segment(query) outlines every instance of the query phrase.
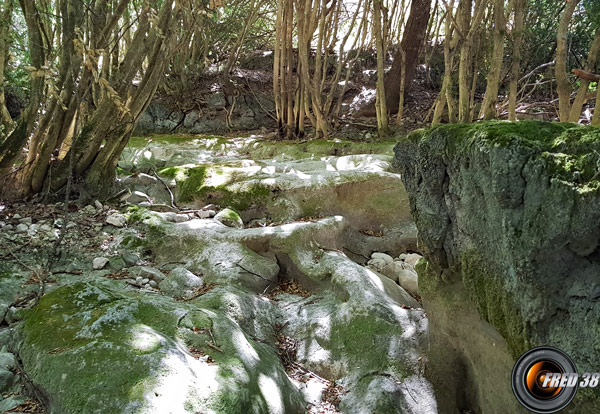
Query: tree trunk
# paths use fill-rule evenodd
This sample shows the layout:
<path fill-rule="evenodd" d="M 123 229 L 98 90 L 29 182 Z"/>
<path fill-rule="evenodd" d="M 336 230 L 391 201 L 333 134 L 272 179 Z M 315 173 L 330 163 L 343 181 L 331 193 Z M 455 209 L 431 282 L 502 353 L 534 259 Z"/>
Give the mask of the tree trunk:
<path fill-rule="evenodd" d="M 13 7 L 13 0 L 4 0 L 2 13 L 0 17 L 1 21 L 0 22 L 0 120 L 3 128 L 2 135 L 8 135 L 11 131 L 14 125 L 14 123 L 6 106 L 4 86 L 5 77 L 4 74 L 7 65 L 10 41 Z"/>
<path fill-rule="evenodd" d="M 578 122 L 581 115 L 582 108 L 586 101 L 590 80 L 580 77 L 580 86 L 570 111 L 569 122 Z M 596 63 L 600 54 L 600 27 L 596 29 L 595 36 L 589 51 L 587 61 L 584 70 L 588 72 L 594 71 Z"/>
<path fill-rule="evenodd" d="M 381 21 L 382 17 L 381 12 L 381 4 L 382 0 L 373 0 L 373 36 L 376 42 L 377 56 L 377 79 L 376 102 L 376 110 L 378 130 L 380 136 L 384 136 L 388 134 L 388 116 L 385 97 L 384 74 L 384 61 L 385 57 L 384 42 L 381 29 Z"/>
<path fill-rule="evenodd" d="M 514 0 L 514 13 L 513 43 L 512 64 L 510 79 L 509 90 L 508 119 L 511 121 L 516 121 L 516 108 L 518 83 L 520 71 L 521 55 L 521 47 L 524 30 L 524 20 L 527 4 L 526 0 Z"/>
<path fill-rule="evenodd" d="M 391 111 L 396 112 L 399 106 L 399 97 L 403 64 L 402 51 L 404 52 L 406 62 L 404 79 L 405 87 L 405 95 L 409 94 L 419 60 L 419 54 L 423 46 L 430 16 L 431 6 L 431 0 L 412 0 L 409 16 L 404 31 L 400 50 L 395 54 L 391 68 L 385 78 L 385 95 L 386 107 Z"/>
<path fill-rule="evenodd" d="M 567 0 L 567 4 L 561 18 L 557 34 L 556 60 L 555 69 L 555 73 L 557 84 L 557 89 L 559 100 L 559 118 L 561 122 L 569 122 L 571 103 L 570 105 L 571 86 L 567 78 L 567 58 L 568 48 L 567 43 L 568 31 L 571 19 L 579 0 Z"/>
<path fill-rule="evenodd" d="M 494 5 L 494 42 L 490 70 L 487 77 L 487 83 L 486 90 L 481 110 L 480 116 L 487 120 L 496 118 L 496 104 L 498 96 L 498 91 L 503 60 L 504 44 L 506 24 L 504 5 L 504 0 L 495 0 Z"/>

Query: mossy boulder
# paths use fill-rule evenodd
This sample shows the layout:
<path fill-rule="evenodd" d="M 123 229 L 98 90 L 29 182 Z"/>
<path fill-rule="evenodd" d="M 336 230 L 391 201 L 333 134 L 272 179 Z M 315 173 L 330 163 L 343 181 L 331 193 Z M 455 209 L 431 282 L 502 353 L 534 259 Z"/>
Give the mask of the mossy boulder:
<path fill-rule="evenodd" d="M 44 296 L 37 307 L 27 315 L 20 332 L 21 342 L 19 353 L 26 371 L 34 383 L 48 396 L 51 412 L 70 413 L 149 413 L 166 412 L 189 413 L 225 413 L 302 412 L 304 403 L 300 393 L 291 383 L 280 363 L 274 347 L 266 341 L 266 334 L 262 337 L 264 342 L 259 342 L 223 311 L 227 306 L 217 296 L 189 303 L 176 302 L 168 297 L 149 295 L 126 289 L 123 282 L 95 280 L 63 286 Z M 223 295 L 235 301 L 238 293 L 243 298 L 244 292 L 238 289 Z M 275 315 L 261 314 L 266 326 Z"/>
<path fill-rule="evenodd" d="M 497 387 L 498 380 L 490 382 L 484 378 L 502 378 L 501 383 L 508 384 L 513 362 L 521 353 L 533 346 L 550 344 L 559 347 L 572 357 L 582 372 L 593 370 L 600 358 L 600 329 L 590 329 L 589 321 L 600 319 L 597 276 L 600 272 L 600 208 L 600 129 L 569 124 L 526 121 L 522 122 L 488 122 L 440 126 L 414 132 L 395 146 L 395 165 L 402 174 L 419 234 L 420 244 L 429 263 L 420 265 L 419 284 L 432 326 L 432 332 L 441 360 L 456 361 L 469 376 L 457 391 L 464 405 L 458 408 L 501 413 L 515 401 L 509 386 Z M 598 409 L 600 399 L 581 391 L 570 407 L 571 412 L 592 412 Z M 456 406 L 456 396 L 446 392 L 452 400 L 448 413 Z M 444 381 L 442 372 L 436 385 Z M 491 345 L 494 352 L 482 350 Z M 447 363 L 438 366 L 453 369 Z M 474 332 L 487 332 L 482 337 Z"/>
<path fill-rule="evenodd" d="M 239 214 L 234 210 L 229 208 L 225 208 L 218 213 L 215 217 L 215 221 L 216 220 L 227 226 L 240 229 L 244 227 L 244 224 Z"/>

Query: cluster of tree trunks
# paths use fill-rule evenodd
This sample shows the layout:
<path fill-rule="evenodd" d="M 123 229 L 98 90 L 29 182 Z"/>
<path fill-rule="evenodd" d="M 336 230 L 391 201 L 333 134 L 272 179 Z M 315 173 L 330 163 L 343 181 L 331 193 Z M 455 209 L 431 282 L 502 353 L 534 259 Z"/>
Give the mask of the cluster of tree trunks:
<path fill-rule="evenodd" d="M 64 188 L 71 178 L 81 183 L 80 190 L 96 194 L 109 193 L 114 182 L 117 161 L 131 134 L 137 120 L 149 104 L 163 75 L 171 53 L 182 31 L 179 2 L 172 0 L 144 2 L 142 9 L 137 11 L 136 24 L 125 27 L 119 24 L 132 5 L 131 0 L 97 1 L 89 8 L 82 7 L 78 0 L 57 0 L 53 6 L 58 15 L 55 21 L 45 12 L 48 2 L 33 0 L 19 0 L 27 26 L 31 59 L 32 84 L 30 102 L 14 129 L 0 145 L 0 190 L 3 197 L 16 198 L 42 192 L 54 193 Z M 57 74 L 48 69 L 55 54 L 58 60 Z M 26 144 L 27 156 L 22 162 L 15 164 Z"/>

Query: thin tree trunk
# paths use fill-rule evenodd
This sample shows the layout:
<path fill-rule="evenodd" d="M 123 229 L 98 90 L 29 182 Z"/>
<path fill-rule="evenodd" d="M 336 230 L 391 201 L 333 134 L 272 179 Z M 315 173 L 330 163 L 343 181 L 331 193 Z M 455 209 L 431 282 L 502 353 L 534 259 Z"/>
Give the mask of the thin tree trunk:
<path fill-rule="evenodd" d="M 505 35 L 506 27 L 506 22 L 504 6 L 504 0 L 494 0 L 494 37 L 492 57 L 490 64 L 490 70 L 487 77 L 487 83 L 486 90 L 479 117 L 487 120 L 494 119 L 497 117 L 496 106 L 503 60 Z"/>
<path fill-rule="evenodd" d="M 585 104 L 588 93 L 588 89 L 590 81 L 586 79 L 580 78 L 580 86 L 570 111 L 569 122 L 577 122 L 580 118 L 583 105 Z M 584 71 L 590 72 L 594 70 L 597 61 L 600 54 L 600 26 L 596 31 L 588 56 Z"/>
<path fill-rule="evenodd" d="M 5 70 L 7 65 L 10 41 L 13 7 L 13 0 L 4 0 L 2 5 L 3 7 L 0 24 L 0 120 L 3 128 L 2 135 L 8 135 L 12 130 L 14 123 L 6 106 L 4 83 L 5 77 Z"/>
<path fill-rule="evenodd" d="M 381 24 L 382 17 L 381 10 L 381 4 L 382 0 L 373 0 L 373 37 L 375 38 L 377 53 L 377 73 L 376 108 L 378 131 L 380 136 L 384 136 L 388 134 L 388 118 L 385 95 L 384 74 L 384 61 L 385 57 L 384 40 L 382 37 Z"/>
<path fill-rule="evenodd" d="M 512 66 L 511 71 L 509 90 L 508 117 L 509 121 L 516 121 L 516 110 L 517 98 L 518 82 L 520 73 L 521 53 L 521 47 L 524 31 L 524 17 L 525 17 L 527 1 L 525 0 L 513 0 L 514 4 L 514 17 L 513 40 Z"/>
<path fill-rule="evenodd" d="M 571 103 L 570 105 L 571 86 L 567 78 L 567 55 L 568 49 L 567 45 L 568 31 L 572 16 L 579 0 L 566 0 L 567 4 L 561 18 L 557 34 L 556 60 L 555 69 L 555 73 L 557 84 L 557 89 L 559 101 L 559 118 L 561 122 L 569 122 Z"/>

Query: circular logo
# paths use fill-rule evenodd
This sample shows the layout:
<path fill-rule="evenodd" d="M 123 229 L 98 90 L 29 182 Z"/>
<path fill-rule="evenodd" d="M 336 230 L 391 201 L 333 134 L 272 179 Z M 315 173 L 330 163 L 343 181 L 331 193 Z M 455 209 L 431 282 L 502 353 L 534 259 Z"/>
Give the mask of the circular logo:
<path fill-rule="evenodd" d="M 543 414 L 554 413 L 563 409 L 571 402 L 577 392 L 578 384 L 578 377 L 576 367 L 571 358 L 562 351 L 553 347 L 545 346 L 531 349 L 520 357 L 512 371 L 512 387 L 515 397 L 524 407 L 533 412 Z"/>

